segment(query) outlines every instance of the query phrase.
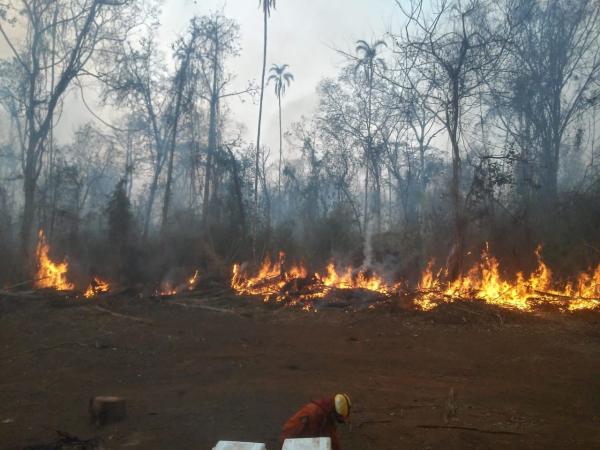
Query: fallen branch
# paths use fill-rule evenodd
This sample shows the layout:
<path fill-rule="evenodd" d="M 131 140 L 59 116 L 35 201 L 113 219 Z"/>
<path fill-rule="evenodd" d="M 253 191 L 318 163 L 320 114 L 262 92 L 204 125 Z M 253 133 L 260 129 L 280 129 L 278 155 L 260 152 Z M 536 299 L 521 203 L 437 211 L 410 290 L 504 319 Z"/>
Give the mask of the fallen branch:
<path fill-rule="evenodd" d="M 482 429 L 474 427 L 456 426 L 444 425 L 417 425 L 416 428 L 429 429 L 444 429 L 466 431 L 477 432 L 481 433 L 490 434 L 509 435 L 522 436 L 523 433 L 509 431 L 499 430 L 490 430 Z"/>
<path fill-rule="evenodd" d="M 145 324 L 150 325 L 154 323 L 153 321 L 129 315 L 118 313 L 96 305 L 92 306 L 85 307 L 85 309 L 96 311 L 103 313 L 108 314 L 112 316 L 124 319 L 131 320 L 136 322 Z"/>
<path fill-rule="evenodd" d="M 35 291 L 27 291 L 15 293 L 9 292 L 3 290 L 1 291 L 0 292 L 0 297 L 19 298 L 38 298 L 42 295 L 41 294 Z"/>
<path fill-rule="evenodd" d="M 196 303 L 185 303 L 172 301 L 167 304 L 180 306 L 186 308 L 191 308 L 205 310 L 213 312 L 225 313 L 230 314 L 236 314 L 235 312 L 229 309 L 219 308 L 209 306 Z"/>
<path fill-rule="evenodd" d="M 544 297 L 549 297 L 554 298 L 568 302 L 568 301 L 579 300 L 592 301 L 596 302 L 600 302 L 600 298 L 569 296 L 538 290 L 534 290 L 535 293 Z"/>

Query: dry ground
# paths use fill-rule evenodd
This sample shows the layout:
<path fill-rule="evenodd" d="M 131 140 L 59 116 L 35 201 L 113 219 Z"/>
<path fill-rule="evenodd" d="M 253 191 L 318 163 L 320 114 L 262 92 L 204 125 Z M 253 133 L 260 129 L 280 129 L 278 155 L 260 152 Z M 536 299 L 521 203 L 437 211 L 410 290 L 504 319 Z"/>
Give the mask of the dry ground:
<path fill-rule="evenodd" d="M 269 449 L 275 449 L 280 426 L 296 409 L 311 398 L 339 391 L 348 391 L 355 403 L 351 424 L 341 428 L 343 450 L 444 449 L 489 448 L 600 449 L 600 314 L 589 313 L 579 316 L 509 314 L 462 305 L 443 308 L 432 313 L 418 313 L 395 308 L 349 313 L 336 309 L 310 313 L 265 307 L 257 300 L 228 297 L 217 305 L 234 309 L 232 314 L 198 308 L 194 301 L 151 300 L 132 297 L 88 302 L 44 298 L 34 299 L 3 298 L 0 303 L 0 449 L 18 449 L 55 442 L 57 429 L 84 438 L 99 437 L 107 449 L 209 450 L 219 439 L 266 441 Z M 103 394 L 122 395 L 128 399 L 128 420 L 99 429 L 88 424 L 87 408 L 90 397 Z M 90 304 L 150 321 L 143 323 L 90 308 Z"/>

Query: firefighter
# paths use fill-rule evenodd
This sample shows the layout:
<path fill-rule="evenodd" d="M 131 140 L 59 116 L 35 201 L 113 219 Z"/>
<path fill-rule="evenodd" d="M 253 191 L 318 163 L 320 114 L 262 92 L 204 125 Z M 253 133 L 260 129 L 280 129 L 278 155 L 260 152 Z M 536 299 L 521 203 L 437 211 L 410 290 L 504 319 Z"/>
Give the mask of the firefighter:
<path fill-rule="evenodd" d="M 304 406 L 289 419 L 284 425 L 280 440 L 282 445 L 286 439 L 302 438 L 325 437 L 331 438 L 332 446 L 332 450 L 341 450 L 339 439 L 337 433 L 337 423 L 345 423 L 349 416 L 351 408 L 351 402 L 349 396 L 342 393 L 335 396 L 312 401 Z"/>

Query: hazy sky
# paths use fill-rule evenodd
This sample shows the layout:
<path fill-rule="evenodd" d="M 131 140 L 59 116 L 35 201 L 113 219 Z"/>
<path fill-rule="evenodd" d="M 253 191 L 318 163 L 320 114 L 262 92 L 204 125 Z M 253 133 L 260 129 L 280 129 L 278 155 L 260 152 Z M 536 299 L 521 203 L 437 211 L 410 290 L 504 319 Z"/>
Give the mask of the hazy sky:
<path fill-rule="evenodd" d="M 303 115 L 310 115 L 316 103 L 316 88 L 322 77 L 335 76 L 344 59 L 334 49 L 353 50 L 356 39 L 372 40 L 381 37 L 398 16 L 395 0 L 279 0 L 270 20 L 268 63 L 288 64 L 296 79 L 283 101 L 284 115 L 284 130 Z M 262 44 L 262 17 L 258 7 L 258 0 L 164 0 L 160 35 L 167 55 L 171 42 L 185 31 L 191 18 L 195 15 L 207 14 L 218 10 L 239 23 L 242 49 L 241 54 L 231 66 L 237 74 L 236 87 L 245 87 L 249 79 L 259 81 L 261 66 Z M 78 94 L 71 94 L 67 102 L 56 135 L 61 142 L 68 141 L 77 125 L 94 118 L 85 111 L 78 98 Z M 254 143 L 256 136 L 258 105 L 233 99 L 228 102 L 234 119 L 246 127 L 245 139 Z M 270 85 L 265 97 L 264 128 L 264 143 L 272 148 L 274 154 L 278 148 L 277 101 Z M 8 52 L 5 44 L 0 38 L 0 56 L 6 56 Z M 110 122 L 111 111 L 105 110 L 99 114 Z M 95 96 L 89 92 L 87 100 L 91 101 Z"/>

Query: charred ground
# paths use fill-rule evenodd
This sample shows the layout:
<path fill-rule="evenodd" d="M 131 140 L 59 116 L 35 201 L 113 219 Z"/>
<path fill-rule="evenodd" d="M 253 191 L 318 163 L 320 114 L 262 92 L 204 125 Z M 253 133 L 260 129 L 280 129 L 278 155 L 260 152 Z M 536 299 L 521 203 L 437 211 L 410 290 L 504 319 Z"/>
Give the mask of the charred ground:
<path fill-rule="evenodd" d="M 0 333 L 2 345 L 0 359 L 0 440 L 2 448 L 15 449 L 56 442 L 55 429 L 86 439 L 99 438 L 107 448 L 178 449 L 206 449 L 222 438 L 265 441 L 274 449 L 281 423 L 309 398 L 344 389 L 353 396 L 355 407 L 351 424 L 341 429 L 344 450 L 423 448 L 590 448 L 600 445 L 600 317 L 598 313 L 561 314 L 554 312 L 514 313 L 473 302 L 444 305 L 431 312 L 415 312 L 394 301 L 373 310 L 351 311 L 333 305 L 311 313 L 261 303 L 260 299 L 208 294 L 184 298 L 146 299 L 123 295 L 88 302 L 45 294 L 25 299 L 16 296 L 0 301 Z M 87 405 L 92 395 L 117 394 L 128 398 L 129 418 L 121 423 L 98 429 L 88 424 Z"/>

